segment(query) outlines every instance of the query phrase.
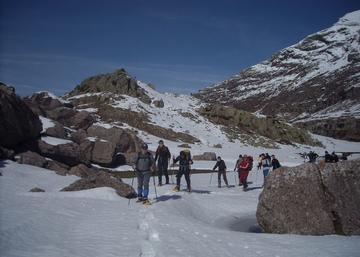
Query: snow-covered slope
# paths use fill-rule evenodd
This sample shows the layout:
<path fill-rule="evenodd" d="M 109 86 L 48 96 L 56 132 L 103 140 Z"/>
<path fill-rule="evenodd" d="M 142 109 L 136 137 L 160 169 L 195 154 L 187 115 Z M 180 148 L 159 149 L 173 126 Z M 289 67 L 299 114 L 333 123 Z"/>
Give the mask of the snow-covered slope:
<path fill-rule="evenodd" d="M 293 257 L 314 256 L 323 257 L 342 256 L 353 257 L 358 256 L 360 236 L 347 237 L 341 236 L 307 236 L 252 233 L 257 231 L 255 215 L 262 178 L 259 172 L 252 172 L 249 179 L 252 183 L 248 192 L 242 192 L 238 187 L 217 189 L 214 178 L 209 185 L 209 174 L 192 175 L 193 193 L 189 194 L 185 192 L 173 193 L 170 185 L 158 188 L 159 202 L 147 207 L 136 204 L 133 199 L 128 207 L 128 199 L 118 197 L 112 188 L 99 188 L 76 192 L 58 192 L 62 188 L 73 182 L 76 178 L 72 176 L 58 176 L 54 172 L 26 165 L 20 165 L 10 161 L 0 162 L 0 170 L 3 175 L 0 179 L 0 202 L 1 216 L 0 251 L 2 257 L 46 257 L 65 256 L 88 257 L 112 257 L 127 256 L 166 257 L 170 256 L 223 257 L 243 256 L 254 257 L 282 256 Z M 27 192 L 35 186 L 45 189 L 46 193 L 33 193 Z M 232 171 L 227 174 L 232 185 L 235 183 Z M 153 187 L 150 187 L 151 197 L 155 197 Z"/>
<path fill-rule="evenodd" d="M 200 91 L 195 96 L 206 102 L 227 104 L 235 106 L 245 110 L 279 116 L 289 120 L 294 119 L 318 119 L 319 114 L 323 117 L 345 117 L 349 116 L 359 118 L 360 90 L 360 10 L 345 15 L 331 27 L 311 35 L 298 43 L 282 50 L 267 60 L 242 71 L 228 80 Z"/>

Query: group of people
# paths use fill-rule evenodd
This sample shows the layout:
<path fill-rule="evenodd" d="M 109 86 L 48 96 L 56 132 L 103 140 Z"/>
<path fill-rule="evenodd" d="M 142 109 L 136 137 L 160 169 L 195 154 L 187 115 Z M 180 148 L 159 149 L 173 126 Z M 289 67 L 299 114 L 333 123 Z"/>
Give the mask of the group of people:
<path fill-rule="evenodd" d="M 149 186 L 151 174 L 157 170 L 158 174 L 158 186 L 163 186 L 162 180 L 163 174 L 165 177 L 165 184 L 169 184 L 168 166 L 171 159 L 171 154 L 168 148 L 164 144 L 163 140 L 159 140 L 159 145 L 157 149 L 155 155 L 155 159 L 153 156 L 148 150 L 148 146 L 145 142 L 141 147 L 141 150 L 138 154 L 134 161 L 133 168 L 135 172 L 137 177 L 138 185 L 137 192 L 138 198 L 137 202 L 142 202 L 145 204 L 149 203 L 148 197 L 149 191 Z M 173 158 L 173 164 L 179 162 L 179 170 L 176 176 L 176 185 L 173 191 L 179 191 L 180 189 L 181 178 L 184 174 L 187 185 L 187 191 L 191 193 L 190 167 L 193 163 L 190 151 L 184 150 L 180 152 L 179 156 Z"/>
<path fill-rule="evenodd" d="M 137 191 L 138 197 L 137 202 L 149 203 L 148 199 L 150 178 L 153 172 L 158 171 L 158 187 L 163 185 L 162 177 L 165 176 L 165 184 L 169 184 L 169 178 L 168 167 L 171 160 L 171 154 L 168 148 L 164 143 L 163 140 L 159 140 L 159 145 L 155 153 L 155 159 L 148 149 L 148 145 L 145 143 L 141 146 L 141 150 L 136 157 L 134 161 L 133 167 L 137 177 L 138 185 Z M 180 191 L 181 178 L 184 175 L 187 187 L 187 191 L 191 193 L 191 184 L 190 173 L 193 162 L 190 151 L 188 150 L 182 150 L 178 156 L 173 158 L 173 164 L 179 163 L 179 169 L 176 176 L 176 185 L 173 191 Z M 248 188 L 247 178 L 253 167 L 253 157 L 248 155 L 239 155 L 239 156 L 234 169 L 238 174 L 239 182 L 239 186 L 243 186 L 245 192 Z M 273 170 L 282 166 L 273 154 L 271 157 L 268 153 L 259 155 L 258 162 L 258 170 L 262 168 L 263 170 L 264 182 L 268 175 L 271 167 Z M 217 157 L 217 162 L 213 168 L 214 172 L 217 168 L 218 178 L 218 187 L 221 188 L 221 178 L 223 179 L 226 186 L 229 187 L 229 185 L 226 173 L 227 168 L 225 162 L 221 157 Z"/>

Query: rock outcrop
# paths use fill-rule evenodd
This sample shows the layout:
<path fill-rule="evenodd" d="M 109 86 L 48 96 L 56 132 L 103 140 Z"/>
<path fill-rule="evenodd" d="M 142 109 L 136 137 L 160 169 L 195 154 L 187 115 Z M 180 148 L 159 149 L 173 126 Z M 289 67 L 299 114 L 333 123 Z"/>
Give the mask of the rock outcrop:
<path fill-rule="evenodd" d="M 28 151 L 27 152 L 21 153 L 18 155 L 18 159 L 19 158 L 17 162 L 21 164 L 26 164 L 30 165 L 44 168 L 47 164 L 47 159 L 42 156 L 34 152 Z"/>
<path fill-rule="evenodd" d="M 212 152 L 206 152 L 200 155 L 195 155 L 192 157 L 194 161 L 195 160 L 212 161 L 216 161 L 217 160 L 216 157 L 217 159 L 216 153 Z"/>
<path fill-rule="evenodd" d="M 314 164 L 305 164 L 295 167 L 282 167 L 271 172 L 266 181 L 264 189 L 260 196 L 257 212 L 257 219 L 259 224 L 265 232 L 272 233 L 284 233 L 314 235 L 334 234 L 349 235 L 360 235 L 360 221 L 359 217 L 360 209 L 360 160 L 345 161 L 334 164 L 332 163 L 326 163 L 318 165 Z"/>
<path fill-rule="evenodd" d="M 146 103 L 151 103 L 151 100 L 144 90 L 138 85 L 137 81 L 133 78 L 123 69 L 119 69 L 112 73 L 98 75 L 90 77 L 86 79 L 72 91 L 67 96 L 72 96 L 87 93 L 109 92 L 116 94 L 123 94 L 139 98 Z"/>
<path fill-rule="evenodd" d="M 0 83 L 0 146 L 10 149 L 13 149 L 17 147 L 21 144 L 35 139 L 39 137 L 42 130 L 42 124 L 37 115 L 25 104 L 21 98 L 17 96 L 12 88 L 8 87 L 4 84 Z"/>
<path fill-rule="evenodd" d="M 125 183 L 120 179 L 114 177 L 110 174 L 105 172 L 100 171 L 96 174 L 76 181 L 67 187 L 64 188 L 60 191 L 77 191 L 95 188 L 100 187 L 110 187 L 115 189 L 117 194 L 120 196 L 128 198 L 133 198 L 137 196 L 137 195 L 133 188 L 129 185 Z"/>
<path fill-rule="evenodd" d="M 302 144 L 315 145 L 320 144 L 312 138 L 307 132 L 280 121 L 274 118 L 264 117 L 256 117 L 254 114 L 231 107 L 224 106 L 214 104 L 216 105 L 207 105 L 199 109 L 199 113 L 214 123 L 217 124 L 223 125 L 230 138 L 235 138 L 238 134 L 259 135 L 279 143 L 286 144 L 290 144 L 294 142 Z"/>

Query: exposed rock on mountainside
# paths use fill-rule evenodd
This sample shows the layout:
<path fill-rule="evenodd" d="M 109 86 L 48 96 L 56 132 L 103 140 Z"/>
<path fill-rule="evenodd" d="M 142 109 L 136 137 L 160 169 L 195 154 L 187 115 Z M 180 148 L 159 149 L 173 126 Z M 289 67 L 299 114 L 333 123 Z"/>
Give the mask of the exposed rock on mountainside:
<path fill-rule="evenodd" d="M 116 94 L 123 94 L 131 96 L 136 97 L 147 103 L 151 103 L 151 100 L 146 94 L 144 90 L 138 85 L 136 80 L 127 74 L 127 73 L 124 69 L 120 69 L 112 73 L 97 75 L 86 79 L 71 92 L 68 95 L 69 97 L 81 94 L 88 93 L 108 92 Z"/>
<path fill-rule="evenodd" d="M 0 83 L 0 145 L 6 148 L 13 149 L 20 145 L 21 143 L 25 143 L 27 141 L 33 140 L 39 137 L 42 130 L 42 125 L 40 120 L 38 116 L 32 112 L 30 108 L 16 95 L 14 90 L 2 83 Z"/>
<path fill-rule="evenodd" d="M 283 144 L 291 144 L 292 142 L 311 145 L 320 145 L 308 133 L 300 129 L 281 122 L 274 118 L 262 117 L 257 117 L 251 113 L 234 108 L 218 105 L 208 105 L 199 109 L 199 112 L 206 117 L 215 123 L 224 125 L 224 129 L 230 136 L 235 138 L 239 135 L 243 134 L 252 135 L 259 135 Z"/>
<path fill-rule="evenodd" d="M 251 112 L 259 112 L 266 115 L 279 116 L 288 120 L 301 119 L 307 119 L 306 124 L 311 119 L 319 119 L 314 114 L 322 112 L 324 117 L 342 116 L 344 120 L 353 117 L 360 118 L 360 10 L 346 15 L 337 22 L 334 26 L 309 36 L 297 44 L 284 49 L 265 61 L 242 71 L 237 75 L 219 84 L 205 89 L 194 95 L 206 102 L 230 105 Z M 310 125 L 309 127 L 314 132 L 342 138 L 344 134 L 340 132 L 333 134 L 334 130 Z"/>
<path fill-rule="evenodd" d="M 360 235 L 360 221 L 359 217 L 360 209 L 360 160 L 353 161 L 345 161 L 334 164 L 332 163 L 326 163 L 318 165 L 314 164 L 305 164 L 295 167 L 282 167 L 271 172 L 266 181 L 264 189 L 260 196 L 257 212 L 257 218 L 260 225 L 267 233 L 286 233 L 316 235 L 332 234 L 353 235 Z"/>
<path fill-rule="evenodd" d="M 110 187 L 115 189 L 117 194 L 123 197 L 129 198 L 133 198 L 138 196 L 132 187 L 124 183 L 119 179 L 114 177 L 110 174 L 105 172 L 100 171 L 96 173 L 96 174 L 76 181 L 72 184 L 67 187 L 62 189 L 61 191 L 76 191 L 90 189 L 100 187 Z"/>
<path fill-rule="evenodd" d="M 352 117 L 342 117 L 340 118 L 332 118 L 320 120 L 300 121 L 294 123 L 298 126 L 314 132 L 318 134 L 335 138 L 340 138 L 344 140 L 355 141 L 360 141 L 360 119 Z"/>

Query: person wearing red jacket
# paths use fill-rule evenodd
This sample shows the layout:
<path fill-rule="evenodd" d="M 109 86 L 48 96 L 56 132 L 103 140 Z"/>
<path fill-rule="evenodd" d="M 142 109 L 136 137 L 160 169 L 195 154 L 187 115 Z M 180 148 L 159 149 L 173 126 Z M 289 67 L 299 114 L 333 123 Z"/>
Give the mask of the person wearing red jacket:
<path fill-rule="evenodd" d="M 243 159 L 239 164 L 238 166 L 239 174 L 239 180 L 240 182 L 243 186 L 243 190 L 246 191 L 248 187 L 247 180 L 247 178 L 249 173 L 250 167 L 250 162 L 249 158 L 245 155 Z"/>

